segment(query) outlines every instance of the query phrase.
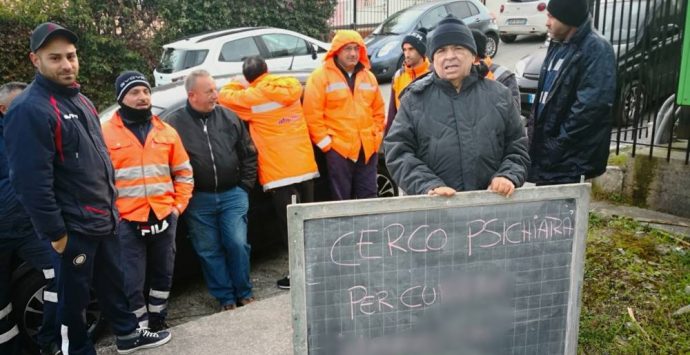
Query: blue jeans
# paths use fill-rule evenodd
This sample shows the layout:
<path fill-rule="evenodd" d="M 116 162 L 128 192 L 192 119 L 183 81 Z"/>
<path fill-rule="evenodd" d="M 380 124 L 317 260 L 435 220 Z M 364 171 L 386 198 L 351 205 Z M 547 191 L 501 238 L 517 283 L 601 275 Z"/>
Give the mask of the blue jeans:
<path fill-rule="evenodd" d="M 252 286 L 249 275 L 250 265 L 250 246 L 247 242 L 247 227 L 248 193 L 238 186 L 221 193 L 195 192 L 184 215 L 188 226 L 188 236 L 201 262 L 203 272 L 210 294 L 216 298 L 222 306 L 233 304 L 242 299 L 252 297 Z"/>

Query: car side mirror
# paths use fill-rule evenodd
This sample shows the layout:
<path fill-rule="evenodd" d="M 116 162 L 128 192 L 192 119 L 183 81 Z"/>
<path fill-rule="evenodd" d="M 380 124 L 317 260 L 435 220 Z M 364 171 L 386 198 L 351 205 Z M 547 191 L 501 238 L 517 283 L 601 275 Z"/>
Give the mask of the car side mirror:
<path fill-rule="evenodd" d="M 311 43 L 309 47 L 310 49 L 312 59 L 315 60 L 318 58 L 317 51 L 318 51 L 317 46 L 316 44 Z"/>

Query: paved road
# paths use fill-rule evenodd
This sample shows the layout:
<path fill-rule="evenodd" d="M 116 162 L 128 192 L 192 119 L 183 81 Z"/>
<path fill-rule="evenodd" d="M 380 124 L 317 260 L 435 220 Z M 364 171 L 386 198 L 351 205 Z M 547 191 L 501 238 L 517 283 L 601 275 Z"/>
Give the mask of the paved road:
<path fill-rule="evenodd" d="M 500 42 L 497 55 L 495 56 L 494 61 L 499 64 L 504 65 L 513 71 L 517 61 L 533 52 L 538 48 L 544 44 L 544 37 L 532 36 L 520 36 L 514 43 L 508 44 Z M 390 95 L 390 83 L 382 83 L 381 86 L 382 93 L 387 108 Z"/>

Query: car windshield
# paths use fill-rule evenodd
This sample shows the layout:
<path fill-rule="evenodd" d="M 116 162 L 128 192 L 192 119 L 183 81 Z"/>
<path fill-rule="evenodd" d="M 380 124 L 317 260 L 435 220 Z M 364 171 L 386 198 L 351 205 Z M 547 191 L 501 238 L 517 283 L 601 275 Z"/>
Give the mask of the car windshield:
<path fill-rule="evenodd" d="M 396 13 L 391 16 L 383 23 L 372 32 L 375 34 L 400 34 L 409 32 L 419 17 L 423 12 L 423 10 L 415 9 L 410 9 L 408 10 L 403 10 Z"/>
<path fill-rule="evenodd" d="M 158 73 L 172 73 L 196 66 L 203 63 L 209 50 L 190 50 L 171 48 L 165 48 L 160 62 L 157 68 Z"/>
<path fill-rule="evenodd" d="M 608 4 L 601 6 L 599 15 L 598 28 L 604 37 L 610 40 L 612 44 L 617 44 L 627 42 L 632 39 L 636 40 L 639 28 L 638 24 L 644 22 L 646 7 L 644 2 L 620 2 L 608 3 Z"/>

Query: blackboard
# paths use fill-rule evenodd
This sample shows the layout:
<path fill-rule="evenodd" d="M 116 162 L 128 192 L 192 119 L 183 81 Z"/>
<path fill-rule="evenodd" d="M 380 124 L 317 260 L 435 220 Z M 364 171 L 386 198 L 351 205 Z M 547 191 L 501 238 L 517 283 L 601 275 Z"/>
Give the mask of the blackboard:
<path fill-rule="evenodd" d="M 584 248 L 590 187 L 588 183 L 558 186 L 520 189 L 509 199 L 485 191 L 461 193 L 451 198 L 421 196 L 325 203 L 293 205 L 288 208 L 290 242 L 291 288 L 295 354 L 576 354 L 580 295 L 583 276 Z"/>

